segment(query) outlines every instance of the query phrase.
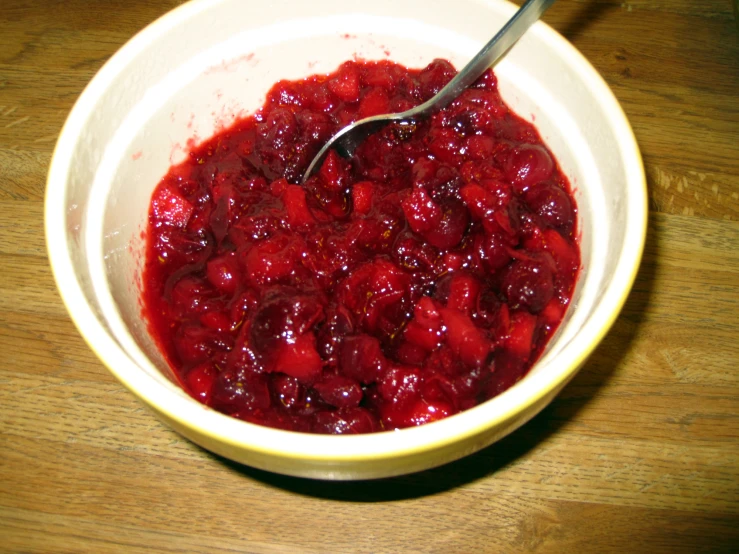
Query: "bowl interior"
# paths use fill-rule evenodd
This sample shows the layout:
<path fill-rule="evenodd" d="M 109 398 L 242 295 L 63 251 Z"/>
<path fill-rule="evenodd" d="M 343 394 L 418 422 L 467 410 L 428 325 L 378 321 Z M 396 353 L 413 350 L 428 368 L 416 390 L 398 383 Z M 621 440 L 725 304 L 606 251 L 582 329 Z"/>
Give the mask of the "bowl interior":
<path fill-rule="evenodd" d="M 53 166 L 49 186 L 66 186 L 60 206 L 48 209 L 54 220 L 47 224 L 53 265 L 55 230 L 64 236 L 66 258 L 54 267 L 61 289 L 76 289 L 65 298 L 74 316 L 75 301 L 85 304 L 96 321 L 85 321 L 85 329 L 97 325 L 101 330 L 82 332 L 92 344 L 100 334 L 112 336 L 128 358 L 127 371 L 142 372 L 163 390 L 187 403 L 197 404 L 175 385 L 173 375 L 154 346 L 141 315 L 140 291 L 144 236 L 151 193 L 170 165 L 183 159 L 188 147 L 262 105 L 267 90 L 277 81 L 332 71 L 342 62 L 355 56 L 367 59 L 390 59 L 411 67 L 422 67 L 436 57 L 448 58 L 459 69 L 512 14 L 516 7 L 505 2 L 469 0 L 434 4 L 433 10 L 422 0 L 403 2 L 376 0 L 354 11 L 343 1 L 251 3 L 237 0 L 196 1 L 175 10 L 136 37 L 106 65 L 90 86 L 70 118 L 55 155 L 57 166 Z M 570 45 L 543 24 L 536 24 L 495 69 L 504 99 L 524 120 L 533 121 L 572 184 L 578 204 L 583 270 L 567 317 L 540 361 L 516 388 L 532 387 L 512 394 L 504 409 L 500 397 L 485 404 L 501 403 L 501 410 L 525 409 L 532 390 L 563 383 L 606 330 L 630 285 L 643 242 L 643 173 L 635 143 L 618 105 L 598 76 Z M 97 353 L 113 367 L 121 352 L 108 353 L 98 346 Z M 493 412 L 475 409 L 468 418 L 473 426 Z M 54 183 L 55 169 L 64 183 Z"/>

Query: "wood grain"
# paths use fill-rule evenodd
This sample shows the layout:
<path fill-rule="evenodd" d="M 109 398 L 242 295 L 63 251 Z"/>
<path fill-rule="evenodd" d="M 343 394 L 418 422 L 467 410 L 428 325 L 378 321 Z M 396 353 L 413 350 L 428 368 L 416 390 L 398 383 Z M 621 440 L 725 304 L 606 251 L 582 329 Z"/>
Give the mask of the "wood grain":
<path fill-rule="evenodd" d="M 56 292 L 47 261 L 43 236 L 43 192 L 51 151 L 69 109 L 96 70 L 133 34 L 180 1 L 6 0 L 0 12 L 0 424 L 0 551 L 5 552 L 526 552 L 731 552 L 739 545 L 739 227 L 739 35 L 730 0 L 632 0 L 569 0 L 556 3 L 544 18 L 583 52 L 614 90 L 635 129 L 648 173 L 651 212 L 646 253 L 634 289 L 612 330 L 576 378 L 544 412 L 513 435 L 473 456 L 421 474 L 369 483 L 326 483 L 283 477 L 237 465 L 203 451 L 162 425 L 104 369 L 76 332 Z"/>

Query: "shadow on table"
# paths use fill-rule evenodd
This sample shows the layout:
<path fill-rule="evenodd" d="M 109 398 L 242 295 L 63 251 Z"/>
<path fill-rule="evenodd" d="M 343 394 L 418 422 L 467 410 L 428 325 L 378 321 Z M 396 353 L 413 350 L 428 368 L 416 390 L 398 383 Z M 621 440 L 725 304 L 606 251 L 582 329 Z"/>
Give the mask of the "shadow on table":
<path fill-rule="evenodd" d="M 370 481 L 323 481 L 284 476 L 244 466 L 216 456 L 219 461 L 234 471 L 268 485 L 308 496 L 350 502 L 367 502 L 396 501 L 437 494 L 492 475 L 519 460 L 571 422 L 590 400 L 607 382 L 621 362 L 631 343 L 637 335 L 652 293 L 659 239 L 652 228 L 648 237 L 644 259 L 631 293 L 616 323 L 582 369 L 555 400 L 536 417 L 514 433 L 477 453 L 440 467 L 409 475 Z"/>
<path fill-rule="evenodd" d="M 576 4 L 563 2 L 555 3 L 545 15 L 543 19 L 569 41 L 574 43 L 587 32 L 588 28 L 607 16 L 608 12 L 615 10 L 620 10 L 620 4 L 592 0 Z"/>

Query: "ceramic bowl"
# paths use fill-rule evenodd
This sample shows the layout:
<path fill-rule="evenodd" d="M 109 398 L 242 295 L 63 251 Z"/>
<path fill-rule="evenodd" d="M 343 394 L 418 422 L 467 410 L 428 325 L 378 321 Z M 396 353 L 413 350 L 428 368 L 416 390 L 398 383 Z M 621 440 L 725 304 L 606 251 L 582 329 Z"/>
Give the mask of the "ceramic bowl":
<path fill-rule="evenodd" d="M 435 57 L 444 57 L 460 68 L 517 9 L 513 4 L 494 0 L 458 0 L 454 2 L 375 0 L 359 4 L 338 0 L 256 2 L 252 0 L 196 0 L 171 11 L 138 34 L 108 61 L 87 87 L 70 114 L 56 146 L 48 179 L 45 219 L 50 262 L 64 302 L 85 340 L 115 376 L 169 425 L 197 444 L 235 461 L 278 473 L 325 479 L 377 478 L 419 471 L 457 459 L 493 443 L 535 416 L 572 378 L 614 322 L 634 280 L 644 244 L 647 208 L 645 179 L 639 151 L 627 119 L 607 85 L 577 50 L 544 23 L 537 23 L 496 67 L 502 96 L 517 113 L 535 124 L 573 186 L 579 209 L 583 270 L 565 321 L 540 360 L 524 379 L 496 398 L 448 419 L 416 428 L 358 436 L 321 436 L 276 430 L 236 420 L 204 407 L 182 391 L 149 337 L 141 315 L 140 290 L 143 236 L 151 193 L 170 165 L 182 159 L 189 145 L 261 106 L 268 88 L 278 80 L 329 72 L 349 58 L 390 59 L 410 67 L 423 67 Z"/>

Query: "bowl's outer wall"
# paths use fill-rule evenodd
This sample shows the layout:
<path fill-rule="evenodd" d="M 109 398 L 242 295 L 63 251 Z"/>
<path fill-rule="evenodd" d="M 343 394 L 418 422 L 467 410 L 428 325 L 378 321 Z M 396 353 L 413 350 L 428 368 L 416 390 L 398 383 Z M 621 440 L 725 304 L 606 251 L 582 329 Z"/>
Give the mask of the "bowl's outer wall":
<path fill-rule="evenodd" d="M 384 57 L 388 48 L 398 62 L 418 66 L 442 55 L 461 65 L 516 8 L 497 0 L 447 3 L 377 1 L 369 4 L 330 0 L 310 3 L 279 1 L 266 5 L 236 0 L 199 0 L 181 6 L 139 34 L 106 64 L 80 98 L 62 132 L 51 164 L 46 207 L 47 241 L 54 274 L 69 312 L 90 346 L 120 380 L 180 433 L 214 452 L 249 465 L 287 474 L 337 479 L 373 478 L 411 472 L 444 463 L 490 444 L 534 416 L 571 378 L 614 320 L 633 281 L 643 247 L 646 218 L 646 199 L 643 170 L 638 149 L 620 108 L 596 73 L 568 44 L 541 24 L 528 33 L 497 68 L 504 98 L 526 119 L 533 119 L 575 187 L 580 209 L 584 271 L 565 325 L 543 358 L 525 379 L 498 398 L 450 419 L 419 428 L 360 440 L 336 442 L 336 437 L 298 436 L 285 441 L 285 434 L 253 426 L 204 409 L 175 385 L 147 335 L 136 284 L 140 278 L 140 251 L 150 193 L 171 162 L 183 154 L 179 145 L 196 135 L 205 137 L 234 114 L 257 108 L 267 87 L 279 78 L 295 78 L 317 71 L 329 71 L 356 51 L 365 57 Z M 317 36 L 302 36 L 303 30 L 322 25 Z M 401 20 L 421 13 L 422 23 Z"/>
<path fill-rule="evenodd" d="M 291 476 L 327 480 L 364 480 L 390 477 L 412 473 L 440 466 L 479 451 L 506 436 L 528 422 L 550 403 L 566 383 L 562 384 L 515 417 L 483 430 L 478 434 L 467 437 L 460 441 L 433 449 L 415 452 L 410 454 L 377 459 L 370 462 L 366 460 L 347 460 L 276 458 L 272 455 L 250 450 L 218 440 L 207 434 L 200 433 L 155 409 L 154 413 L 165 423 L 193 442 L 206 449 L 225 458 L 259 469 Z"/>

